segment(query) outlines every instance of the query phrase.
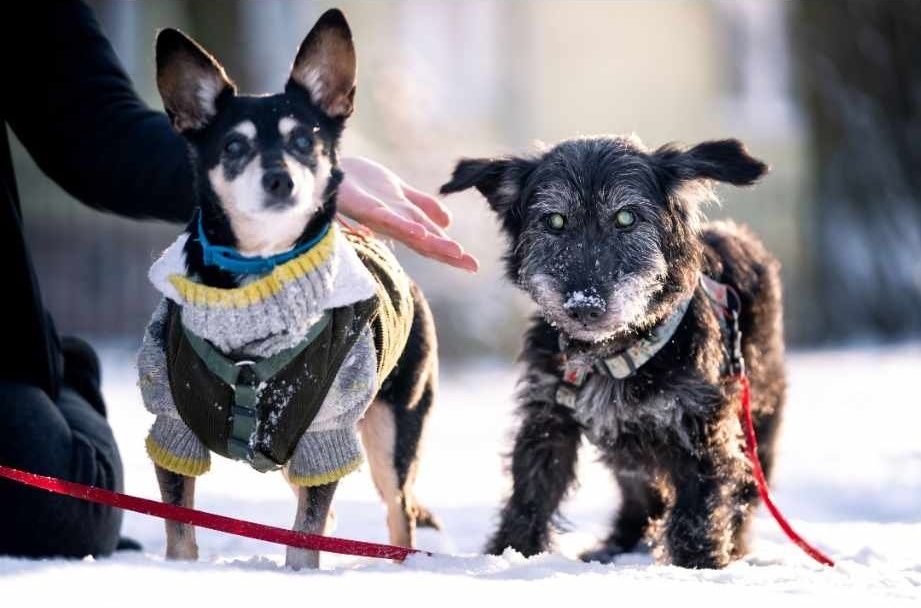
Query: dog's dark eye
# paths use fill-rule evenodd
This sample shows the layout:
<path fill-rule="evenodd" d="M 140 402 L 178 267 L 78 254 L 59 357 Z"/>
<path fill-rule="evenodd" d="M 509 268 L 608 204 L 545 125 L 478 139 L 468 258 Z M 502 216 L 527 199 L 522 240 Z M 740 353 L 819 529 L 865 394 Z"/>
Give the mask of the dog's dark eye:
<path fill-rule="evenodd" d="M 310 152 L 312 145 L 312 141 L 310 137 L 303 133 L 297 133 L 292 136 L 291 141 L 292 146 L 298 151 L 302 153 L 306 153 Z"/>
<path fill-rule="evenodd" d="M 243 139 L 237 138 L 233 138 L 226 142 L 224 146 L 224 152 L 229 156 L 234 157 L 242 155 L 247 150 L 247 144 Z"/>
<path fill-rule="evenodd" d="M 627 228 L 633 225 L 636 220 L 635 214 L 631 211 L 624 209 L 622 209 L 615 214 L 614 221 L 615 225 L 619 228 Z"/>
<path fill-rule="evenodd" d="M 551 213 L 546 216 L 545 221 L 548 228 L 555 231 L 561 231 L 565 227 L 566 223 L 566 218 L 563 214 L 557 213 Z"/>

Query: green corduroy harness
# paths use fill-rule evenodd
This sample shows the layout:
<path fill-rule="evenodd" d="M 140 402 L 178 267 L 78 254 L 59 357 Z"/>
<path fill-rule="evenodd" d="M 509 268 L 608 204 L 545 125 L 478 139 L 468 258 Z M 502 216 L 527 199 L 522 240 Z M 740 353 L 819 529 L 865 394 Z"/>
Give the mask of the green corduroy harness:
<path fill-rule="evenodd" d="M 205 340 L 183 327 L 179 306 L 171 305 L 168 320 L 167 358 L 171 392 L 180 417 L 208 449 L 223 456 L 247 462 L 256 470 L 263 472 L 279 468 L 289 460 L 299 440 L 316 416 L 342 363 L 374 316 L 379 303 L 376 296 L 368 300 L 326 311 L 297 345 L 269 357 L 257 360 L 229 358 Z"/>
<path fill-rule="evenodd" d="M 247 461 L 256 469 L 262 472 L 277 469 L 280 465 L 260 451 L 255 451 L 249 441 L 256 428 L 260 385 L 267 384 L 278 374 L 292 363 L 320 334 L 330 322 L 331 313 L 327 310 L 318 322 L 310 329 L 301 343 L 260 361 L 246 360 L 232 361 L 205 340 L 183 328 L 184 336 L 200 359 L 210 371 L 232 389 L 233 395 L 230 435 L 227 440 L 227 450 L 233 458 Z"/>
<path fill-rule="evenodd" d="M 166 353 L 170 390 L 180 418 L 208 449 L 225 457 L 246 461 L 255 469 L 263 472 L 279 468 L 289 461 L 300 439 L 314 420 L 344 360 L 366 328 L 370 328 L 377 357 L 377 380 L 383 382 L 395 365 L 406 343 L 413 320 L 413 304 L 409 280 L 389 251 L 377 242 L 347 232 L 347 238 L 376 283 L 376 295 L 368 299 L 325 311 L 297 345 L 265 358 L 254 360 L 228 356 L 184 326 L 180 306 L 170 301 L 166 322 Z"/>

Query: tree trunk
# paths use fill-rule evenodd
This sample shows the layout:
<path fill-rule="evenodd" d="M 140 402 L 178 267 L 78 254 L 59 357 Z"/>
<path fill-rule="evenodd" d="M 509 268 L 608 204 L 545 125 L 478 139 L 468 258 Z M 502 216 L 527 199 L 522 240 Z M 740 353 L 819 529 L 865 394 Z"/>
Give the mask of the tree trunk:
<path fill-rule="evenodd" d="M 814 201 L 820 301 L 824 337 L 834 340 L 873 336 L 893 339 L 921 333 L 921 3 L 914 0 L 850 0 L 827 2 L 814 0 L 790 3 L 790 12 L 798 83 L 810 136 L 814 181 Z"/>

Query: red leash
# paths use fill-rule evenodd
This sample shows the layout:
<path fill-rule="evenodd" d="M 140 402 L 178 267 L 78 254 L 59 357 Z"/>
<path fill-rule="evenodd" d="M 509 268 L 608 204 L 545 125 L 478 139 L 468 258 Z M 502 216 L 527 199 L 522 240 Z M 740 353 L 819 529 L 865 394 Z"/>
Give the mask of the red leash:
<path fill-rule="evenodd" d="M 293 547 L 342 554 L 402 561 L 412 554 L 433 555 L 428 552 L 407 548 L 303 533 L 164 503 L 157 501 L 128 495 L 51 477 L 39 475 L 0 465 L 0 476 L 23 484 L 59 494 L 208 529 Z M 834 566 L 833 560 L 807 542 L 792 527 L 772 500 L 757 452 L 757 441 L 751 413 L 751 390 L 747 376 L 741 373 L 738 378 L 742 388 L 740 416 L 746 440 L 746 453 L 752 464 L 752 470 L 762 500 L 787 537 L 811 557 L 823 565 Z"/>
<path fill-rule="evenodd" d="M 409 548 L 308 534 L 233 518 L 115 492 L 51 477 L 39 475 L 0 465 L 0 476 L 27 485 L 59 494 L 191 525 L 245 537 L 302 549 L 316 550 L 342 554 L 402 561 L 410 555 L 417 554 L 432 555 L 427 552 Z"/>
<path fill-rule="evenodd" d="M 835 566 L 833 560 L 805 540 L 794 530 L 773 501 L 768 486 L 757 452 L 758 445 L 751 413 L 751 390 L 748 378 L 744 373 L 737 376 L 742 388 L 741 402 L 742 406 L 740 415 L 746 440 L 746 452 L 752 465 L 752 471 L 756 481 L 760 497 L 775 520 L 790 540 L 816 561 L 827 566 Z"/>

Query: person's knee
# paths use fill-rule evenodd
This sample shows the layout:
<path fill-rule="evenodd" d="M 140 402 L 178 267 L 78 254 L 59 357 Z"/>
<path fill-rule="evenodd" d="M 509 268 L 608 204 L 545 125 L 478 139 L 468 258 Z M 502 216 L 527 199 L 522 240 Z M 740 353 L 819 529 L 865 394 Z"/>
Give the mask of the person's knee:
<path fill-rule="evenodd" d="M 51 464 L 69 454 L 70 431 L 68 423 L 58 408 L 44 391 L 35 386 L 16 382 L 0 381 L 0 463 L 12 466 L 30 466 L 39 468 L 33 472 L 56 474 L 61 472 Z"/>
<path fill-rule="evenodd" d="M 45 392 L 34 386 L 18 383 L 0 381 L 0 463 L 42 474 L 63 477 L 71 481 L 96 485 L 109 489 L 120 489 L 122 477 L 122 466 L 116 442 L 108 421 L 76 391 L 66 386 L 62 388 L 58 403 L 52 402 Z"/>
<path fill-rule="evenodd" d="M 46 393 L 36 386 L 19 382 L 0 380 L 0 412 L 10 408 L 17 407 L 21 402 L 32 403 L 36 403 L 40 402 L 51 404 L 52 402 Z"/>
<path fill-rule="evenodd" d="M 70 459 L 69 468 L 71 480 L 112 490 L 120 491 L 122 487 L 123 472 L 119 451 L 111 428 L 106 419 L 73 389 L 68 386 L 64 386 L 57 404 L 70 430 Z"/>
<path fill-rule="evenodd" d="M 40 474 L 47 474 L 108 489 L 120 490 L 122 486 L 122 467 L 115 441 L 106 420 L 73 390 L 64 388 L 59 403 L 52 402 L 44 392 L 33 386 L 0 381 L 0 463 Z M 115 549 L 122 516 L 119 510 L 52 494 L 0 479 L 0 552 L 27 555 L 68 555 L 105 554 Z"/>

